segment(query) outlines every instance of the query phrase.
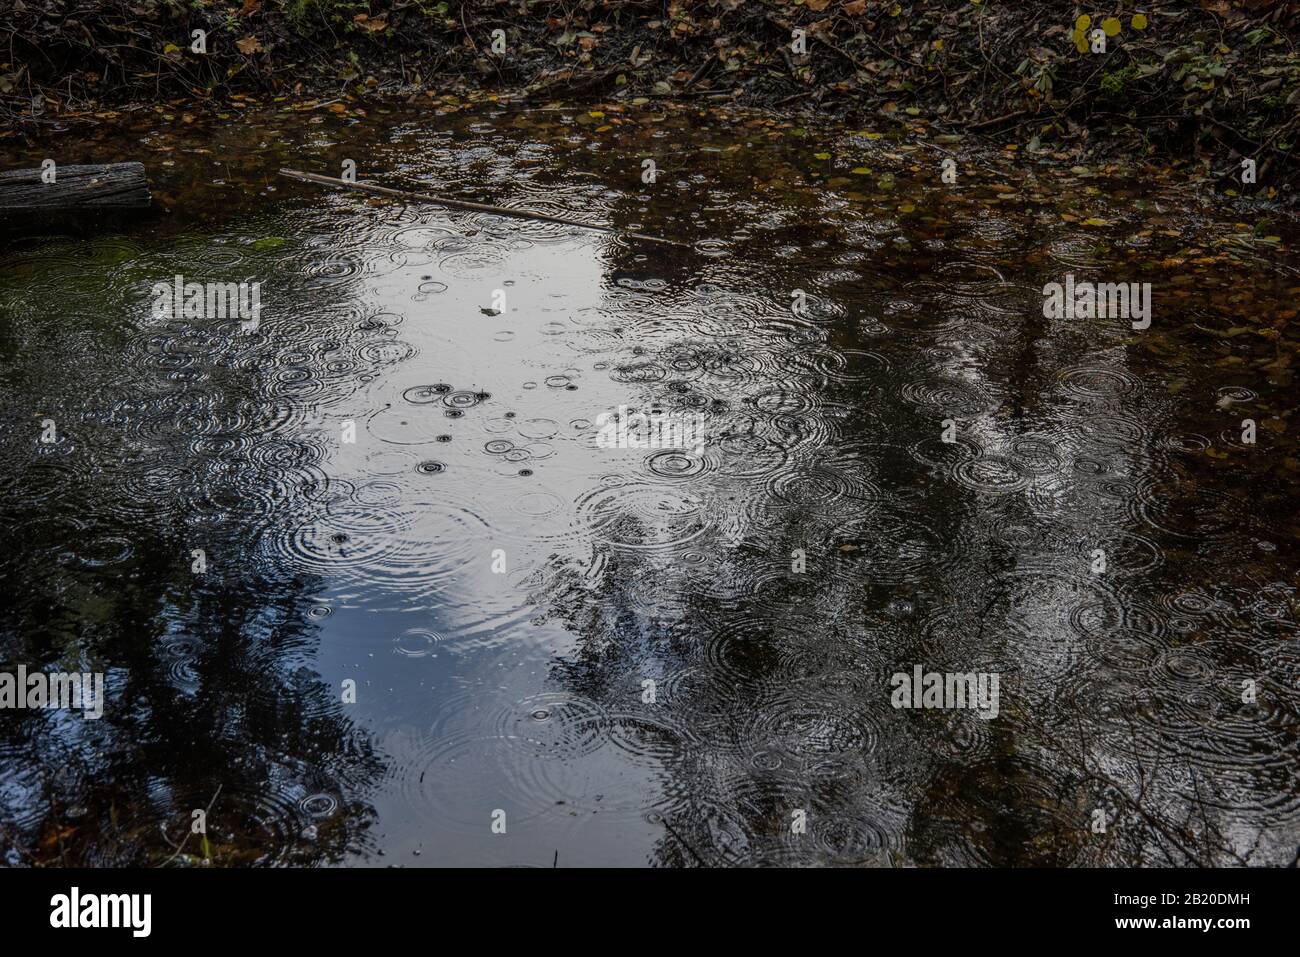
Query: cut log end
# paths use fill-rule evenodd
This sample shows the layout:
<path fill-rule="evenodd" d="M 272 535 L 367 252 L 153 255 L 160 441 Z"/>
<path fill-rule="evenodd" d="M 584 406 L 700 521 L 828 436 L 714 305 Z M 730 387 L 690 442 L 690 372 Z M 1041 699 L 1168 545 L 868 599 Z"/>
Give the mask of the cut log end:
<path fill-rule="evenodd" d="M 82 210 L 148 210 L 152 204 L 144 166 L 139 161 L 113 164 L 55 166 L 55 182 L 43 182 L 41 169 L 0 172 L 0 212 L 17 211 L 28 213 L 39 211 L 64 212 Z"/>

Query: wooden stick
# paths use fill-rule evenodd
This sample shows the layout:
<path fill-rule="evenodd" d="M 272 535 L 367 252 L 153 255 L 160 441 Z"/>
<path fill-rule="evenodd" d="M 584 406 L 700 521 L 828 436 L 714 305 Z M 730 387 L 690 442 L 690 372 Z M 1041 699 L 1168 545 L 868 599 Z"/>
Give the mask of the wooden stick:
<path fill-rule="evenodd" d="M 965 127 L 967 131 L 976 131 L 992 127 L 1005 121 L 1030 114 L 1031 111 L 1027 109 L 1022 109 L 997 117 L 981 121 L 973 124 L 969 124 Z"/>
<path fill-rule="evenodd" d="M 649 241 L 688 248 L 690 244 L 634 232 L 626 232 L 609 227 L 591 224 L 529 211 L 506 208 L 479 203 L 450 199 L 434 195 L 393 189 L 366 183 L 351 182 L 323 175 L 285 169 L 279 169 L 280 175 L 305 181 L 357 189 L 370 193 L 408 200 L 433 203 L 450 208 L 486 213 L 506 217 L 513 217 L 577 227 Z"/>

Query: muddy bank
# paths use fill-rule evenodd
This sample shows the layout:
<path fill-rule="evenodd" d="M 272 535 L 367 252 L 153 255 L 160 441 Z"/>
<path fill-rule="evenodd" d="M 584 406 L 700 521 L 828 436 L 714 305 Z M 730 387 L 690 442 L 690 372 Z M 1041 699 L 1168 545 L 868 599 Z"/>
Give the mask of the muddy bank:
<path fill-rule="evenodd" d="M 674 2 L 663 5 L 609 0 L 574 4 L 497 0 L 462 3 L 378 0 L 365 6 L 340 0 L 251 0 L 183 6 L 151 0 L 16 0 L 0 74 L 0 137 L 11 139 L 97 122 L 117 108 L 225 115 L 267 100 L 362 112 L 395 97 L 444 109 L 482 98 L 591 99 L 636 103 L 668 98 L 713 101 L 816 115 L 890 117 L 936 136 L 970 134 L 1019 150 L 1074 156 L 1102 155 L 1184 164 L 1217 188 L 1290 201 L 1296 172 L 1294 141 L 1300 133 L 1300 3 L 1159 2 L 1104 11 L 1061 1 L 1026 4 L 948 0 L 804 0 L 800 3 Z M 1242 182 L 1242 160 L 1256 162 L 1255 183 Z"/>

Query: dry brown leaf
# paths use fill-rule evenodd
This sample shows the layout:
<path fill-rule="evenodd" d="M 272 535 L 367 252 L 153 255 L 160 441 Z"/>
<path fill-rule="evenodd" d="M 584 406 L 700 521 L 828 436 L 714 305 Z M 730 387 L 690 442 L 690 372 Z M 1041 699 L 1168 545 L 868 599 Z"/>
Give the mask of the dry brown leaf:
<path fill-rule="evenodd" d="M 261 0 L 244 0 L 243 5 L 238 14 L 239 17 L 247 17 L 257 13 L 261 10 Z"/>
<path fill-rule="evenodd" d="M 251 55 L 262 50 L 261 44 L 255 36 L 249 36 L 237 41 L 235 45 L 240 52 L 246 55 Z"/>

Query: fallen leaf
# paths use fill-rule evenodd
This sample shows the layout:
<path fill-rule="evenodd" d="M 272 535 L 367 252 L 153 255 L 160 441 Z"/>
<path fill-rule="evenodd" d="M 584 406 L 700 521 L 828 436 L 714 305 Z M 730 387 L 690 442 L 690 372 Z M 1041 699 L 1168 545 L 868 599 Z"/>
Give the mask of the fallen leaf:
<path fill-rule="evenodd" d="M 262 50 L 262 48 L 258 39 L 254 36 L 250 36 L 237 41 L 235 45 L 240 52 L 246 55 L 251 55 Z"/>

